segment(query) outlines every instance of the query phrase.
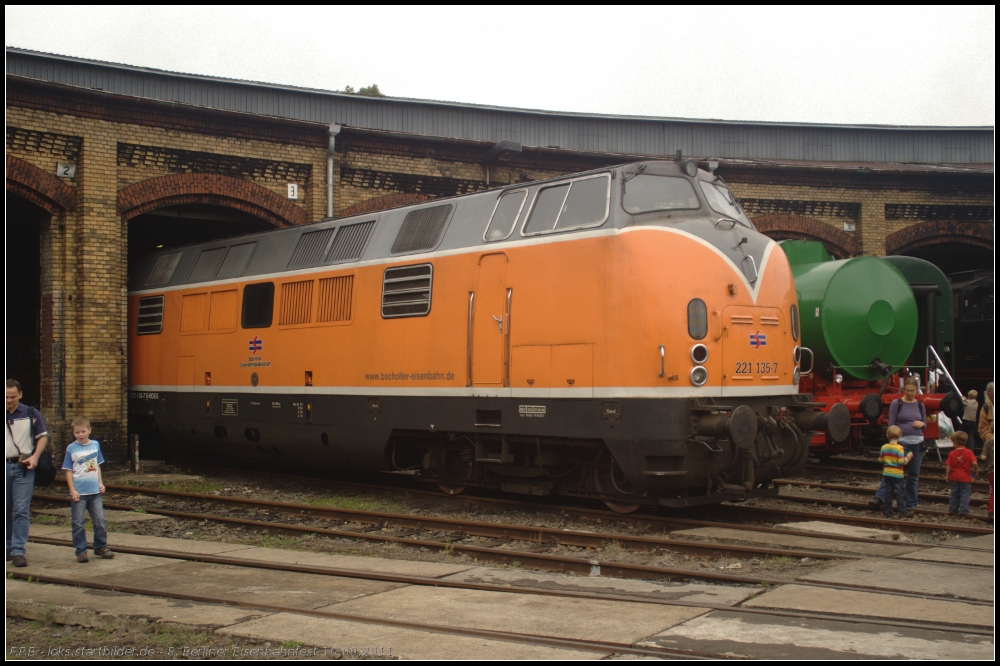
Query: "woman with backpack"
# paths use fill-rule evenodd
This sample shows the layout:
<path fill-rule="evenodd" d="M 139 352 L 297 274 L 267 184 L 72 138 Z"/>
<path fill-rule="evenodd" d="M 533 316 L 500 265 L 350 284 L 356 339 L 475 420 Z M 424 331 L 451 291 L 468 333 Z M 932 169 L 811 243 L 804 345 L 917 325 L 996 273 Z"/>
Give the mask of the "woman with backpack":
<path fill-rule="evenodd" d="M 905 487 L 905 501 L 907 509 L 917 506 L 918 500 L 918 481 L 923 452 L 924 430 L 926 426 L 926 409 L 923 403 L 915 399 L 920 387 L 913 376 L 905 381 L 903 396 L 893 401 L 889 409 L 889 426 L 898 426 L 903 433 L 898 443 L 904 447 L 904 455 L 912 453 L 913 457 L 905 467 L 907 477 Z M 884 483 L 882 483 L 869 506 L 880 510 L 885 506 L 886 492 Z"/>

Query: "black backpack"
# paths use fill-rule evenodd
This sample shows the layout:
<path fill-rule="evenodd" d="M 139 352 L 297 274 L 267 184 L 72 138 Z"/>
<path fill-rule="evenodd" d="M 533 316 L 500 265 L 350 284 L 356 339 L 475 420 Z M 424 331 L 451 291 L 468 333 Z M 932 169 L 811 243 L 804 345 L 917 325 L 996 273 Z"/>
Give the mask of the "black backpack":
<path fill-rule="evenodd" d="M 34 486 L 39 487 L 46 487 L 52 484 L 56 475 L 56 470 L 48 446 L 40 455 L 35 469 Z M 33 443 L 34 442 L 36 430 L 36 419 L 37 410 L 25 404 L 25 408 L 28 410 L 30 422 L 30 432 Z M 9 421 L 7 425 L 9 432 L 10 430 Z M 11 436 L 13 440 L 13 434 L 11 430 Z"/>

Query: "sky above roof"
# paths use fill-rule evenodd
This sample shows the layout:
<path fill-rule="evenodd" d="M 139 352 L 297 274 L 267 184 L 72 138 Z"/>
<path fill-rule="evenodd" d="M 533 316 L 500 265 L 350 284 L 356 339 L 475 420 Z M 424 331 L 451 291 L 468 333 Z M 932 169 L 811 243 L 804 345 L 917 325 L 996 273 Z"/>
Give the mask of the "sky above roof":
<path fill-rule="evenodd" d="M 5 6 L 5 46 L 173 71 L 331 90 L 375 84 L 390 96 L 570 112 L 760 121 L 853 124 L 991 126 L 995 124 L 995 7 L 889 8 L 553 7 L 394 8 L 390 7 L 93 7 Z"/>

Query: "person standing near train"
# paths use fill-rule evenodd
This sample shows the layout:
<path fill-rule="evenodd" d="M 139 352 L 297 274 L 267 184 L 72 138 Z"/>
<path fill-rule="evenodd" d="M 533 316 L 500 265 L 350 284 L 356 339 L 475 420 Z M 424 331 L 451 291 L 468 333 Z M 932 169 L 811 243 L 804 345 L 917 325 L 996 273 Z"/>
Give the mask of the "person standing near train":
<path fill-rule="evenodd" d="M 891 403 L 889 411 L 889 426 L 898 426 L 903 434 L 898 443 L 904 447 L 904 454 L 913 454 L 905 467 L 906 475 L 905 494 L 906 508 L 915 508 L 918 502 L 918 482 L 923 453 L 924 429 L 926 425 L 926 410 L 924 405 L 916 399 L 919 388 L 916 378 L 911 375 L 904 385 L 904 395 Z M 880 509 L 886 506 L 886 487 L 883 481 L 869 505 L 873 508 Z"/>
<path fill-rule="evenodd" d="M 980 468 L 986 475 L 989 484 L 988 515 L 992 522 L 994 509 L 994 403 L 994 382 L 989 382 L 986 387 L 986 395 L 983 407 L 980 413 L 978 435 L 984 442 L 980 459 L 983 463 Z"/>
<path fill-rule="evenodd" d="M 6 559 L 16 567 L 26 567 L 25 546 L 29 537 L 30 519 L 30 505 L 33 493 L 35 472 L 40 457 L 48 442 L 47 432 L 39 411 L 20 403 L 22 396 L 21 386 L 17 380 L 7 378 L 5 396 L 7 409 L 5 443 L 6 470 Z"/>
<path fill-rule="evenodd" d="M 961 430 L 965 432 L 969 438 L 968 449 L 975 451 L 978 434 L 978 413 L 979 409 L 978 394 L 977 390 L 970 390 L 965 398 L 963 398 L 964 411 L 962 417 Z"/>

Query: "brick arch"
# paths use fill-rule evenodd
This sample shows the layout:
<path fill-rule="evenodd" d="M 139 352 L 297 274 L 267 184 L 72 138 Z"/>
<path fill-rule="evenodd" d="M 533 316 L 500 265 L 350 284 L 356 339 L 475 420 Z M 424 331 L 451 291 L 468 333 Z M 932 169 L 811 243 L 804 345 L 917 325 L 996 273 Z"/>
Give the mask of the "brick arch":
<path fill-rule="evenodd" d="M 435 198 L 429 195 L 420 193 L 398 193 L 374 198 L 359 203 L 351 206 L 339 213 L 339 217 L 348 217 L 350 216 L 381 211 L 400 206 L 426 201 Z"/>
<path fill-rule="evenodd" d="M 268 189 L 254 183 L 224 175 L 189 173 L 152 178 L 126 187 L 117 192 L 117 207 L 124 220 L 167 206 L 193 203 L 219 205 L 243 211 L 262 219 L 277 228 L 306 224 L 309 220 L 305 211 L 291 202 Z"/>
<path fill-rule="evenodd" d="M 951 221 L 946 220 L 920 222 L 890 234 L 886 238 L 886 252 L 891 255 L 902 254 L 920 247 L 942 243 L 959 243 L 992 250 L 994 246 L 994 229 L 992 223 Z"/>
<path fill-rule="evenodd" d="M 76 205 L 76 191 L 58 178 L 39 168 L 17 157 L 6 155 L 6 187 L 8 192 L 15 194 L 40 207 L 51 215 L 57 215 L 64 212 L 74 210 Z"/>
<path fill-rule="evenodd" d="M 761 233 L 777 240 L 789 239 L 817 241 L 822 242 L 829 253 L 838 258 L 845 258 L 857 255 L 859 251 L 858 242 L 855 237 L 830 225 L 814 219 L 798 215 L 782 214 L 761 215 L 752 219 L 753 223 Z"/>

